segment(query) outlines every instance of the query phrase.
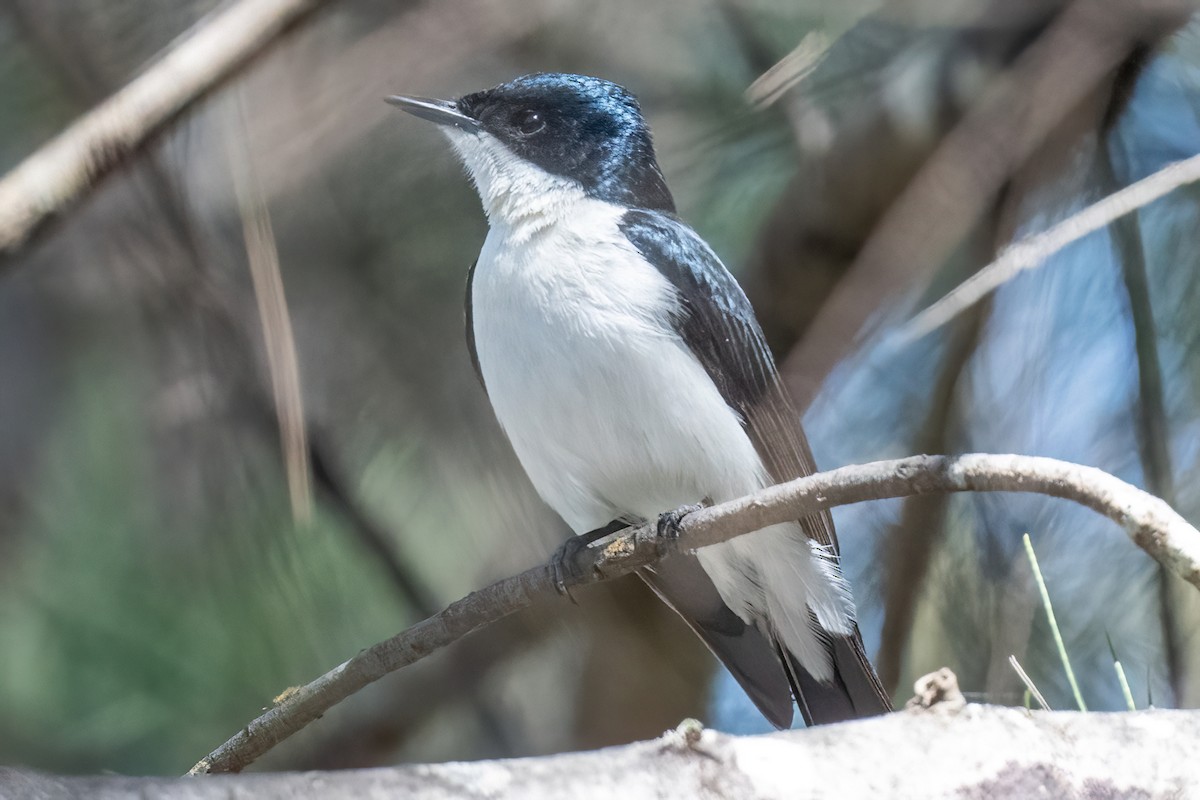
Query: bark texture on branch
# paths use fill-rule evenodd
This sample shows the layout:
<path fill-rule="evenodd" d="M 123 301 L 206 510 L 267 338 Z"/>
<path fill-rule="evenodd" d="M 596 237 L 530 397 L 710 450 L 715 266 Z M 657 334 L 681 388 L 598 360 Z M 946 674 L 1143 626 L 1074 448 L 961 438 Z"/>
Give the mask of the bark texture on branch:
<path fill-rule="evenodd" d="M 740 499 L 697 511 L 683 518 L 678 539 L 658 538 L 654 524 L 644 525 L 581 550 L 575 559 L 575 574 L 567 576 L 567 587 L 620 577 L 676 552 L 693 550 L 838 505 L 933 492 L 980 491 L 1035 492 L 1074 500 L 1116 521 L 1142 550 L 1200 589 L 1200 533 L 1161 500 L 1098 469 L 1040 457 L 974 454 L 959 456 L 921 456 L 849 466 L 781 484 Z M 551 566 L 542 565 L 474 592 L 407 630 L 369 648 L 310 683 L 286 694 L 287 698 L 248 725 L 194 766 L 189 774 L 239 771 L 351 694 L 391 672 L 412 663 L 482 627 L 536 603 L 562 599 Z"/>
<path fill-rule="evenodd" d="M 1200 739 L 1200 711 L 1148 711 L 1128 713 L 1029 712 L 1015 708 L 969 705 L 958 708 L 907 711 L 872 719 L 754 737 L 732 737 L 685 723 L 659 739 L 591 752 L 522 759 L 422 765 L 370 770 L 218 776 L 210 779 L 102 777 L 67 778 L 0 770 L 0 795 L 9 796 L 116 798 L 121 797 L 206 799 L 239 796 L 262 798 L 320 797 L 324 798 L 403 797 L 419 800 L 538 800 L 542 798 L 663 798 L 764 800 L 879 797 L 938 798 L 1184 798 L 1200 796 L 1200 765 L 1194 746 Z"/>
<path fill-rule="evenodd" d="M 239 0 L 202 19 L 190 31 L 158 55 L 143 72 L 0 179 L 0 257 L 13 254 L 43 226 L 79 202 L 102 179 L 182 113 L 272 44 L 279 36 L 329 0 Z"/>

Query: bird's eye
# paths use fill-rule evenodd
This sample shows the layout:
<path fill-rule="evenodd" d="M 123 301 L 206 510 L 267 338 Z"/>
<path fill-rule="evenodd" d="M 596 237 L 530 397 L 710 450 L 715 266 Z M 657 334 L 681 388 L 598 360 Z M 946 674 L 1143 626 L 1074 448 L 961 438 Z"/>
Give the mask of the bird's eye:
<path fill-rule="evenodd" d="M 515 116 L 513 121 L 516 128 L 522 135 L 529 136 L 534 134 L 542 130 L 546 124 L 545 120 L 539 112 L 529 109 L 518 112 Z"/>

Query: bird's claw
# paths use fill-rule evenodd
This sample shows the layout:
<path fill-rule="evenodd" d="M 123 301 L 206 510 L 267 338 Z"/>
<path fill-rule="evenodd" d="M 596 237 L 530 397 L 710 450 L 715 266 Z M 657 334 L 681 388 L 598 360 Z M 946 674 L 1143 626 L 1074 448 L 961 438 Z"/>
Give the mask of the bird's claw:
<path fill-rule="evenodd" d="M 578 604 L 568 587 L 568 577 L 577 579 L 577 568 L 574 563 L 574 557 L 589 544 L 577 536 L 572 536 L 561 544 L 551 558 L 551 565 L 555 586 L 560 595 L 564 595 L 570 599 L 572 603 Z"/>
<path fill-rule="evenodd" d="M 680 526 L 684 517 L 703 508 L 703 504 L 689 504 L 659 515 L 657 523 L 657 533 L 660 538 L 672 540 L 678 539 L 680 534 Z"/>
<path fill-rule="evenodd" d="M 577 603 L 569 588 L 568 581 L 577 582 L 580 576 L 574 560 L 580 551 L 606 536 L 628 527 L 627 523 L 620 520 L 614 520 L 606 526 L 581 534 L 570 537 L 557 549 L 551 558 L 551 567 L 556 588 L 560 594 L 567 596 L 573 603 Z"/>

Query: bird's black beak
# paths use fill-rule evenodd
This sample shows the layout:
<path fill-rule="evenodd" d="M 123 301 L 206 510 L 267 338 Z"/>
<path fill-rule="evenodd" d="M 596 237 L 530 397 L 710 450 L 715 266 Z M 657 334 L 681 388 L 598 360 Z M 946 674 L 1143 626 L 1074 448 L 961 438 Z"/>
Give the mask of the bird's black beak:
<path fill-rule="evenodd" d="M 386 102 L 396 106 L 413 115 L 439 124 L 452 126 L 469 133 L 478 133 L 481 129 L 479 122 L 458 110 L 456 102 L 422 97 L 391 96 L 386 98 Z"/>

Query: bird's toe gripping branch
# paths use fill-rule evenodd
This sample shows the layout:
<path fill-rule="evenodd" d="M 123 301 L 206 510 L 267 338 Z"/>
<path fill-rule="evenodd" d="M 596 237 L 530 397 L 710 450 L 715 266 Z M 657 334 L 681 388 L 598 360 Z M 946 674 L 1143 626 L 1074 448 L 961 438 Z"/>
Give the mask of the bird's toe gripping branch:
<path fill-rule="evenodd" d="M 680 526 L 684 517 L 703 508 L 704 503 L 684 505 L 671 511 L 660 513 L 657 524 L 657 533 L 660 538 L 673 539 L 679 538 L 680 532 Z"/>
<path fill-rule="evenodd" d="M 621 520 L 614 520 L 607 525 L 569 538 L 553 554 L 550 561 L 556 587 L 560 594 L 566 595 L 572 602 L 576 602 L 570 591 L 570 585 L 580 582 L 582 577 L 579 566 L 576 560 L 579 553 L 595 542 L 628 527 L 627 523 Z"/>

